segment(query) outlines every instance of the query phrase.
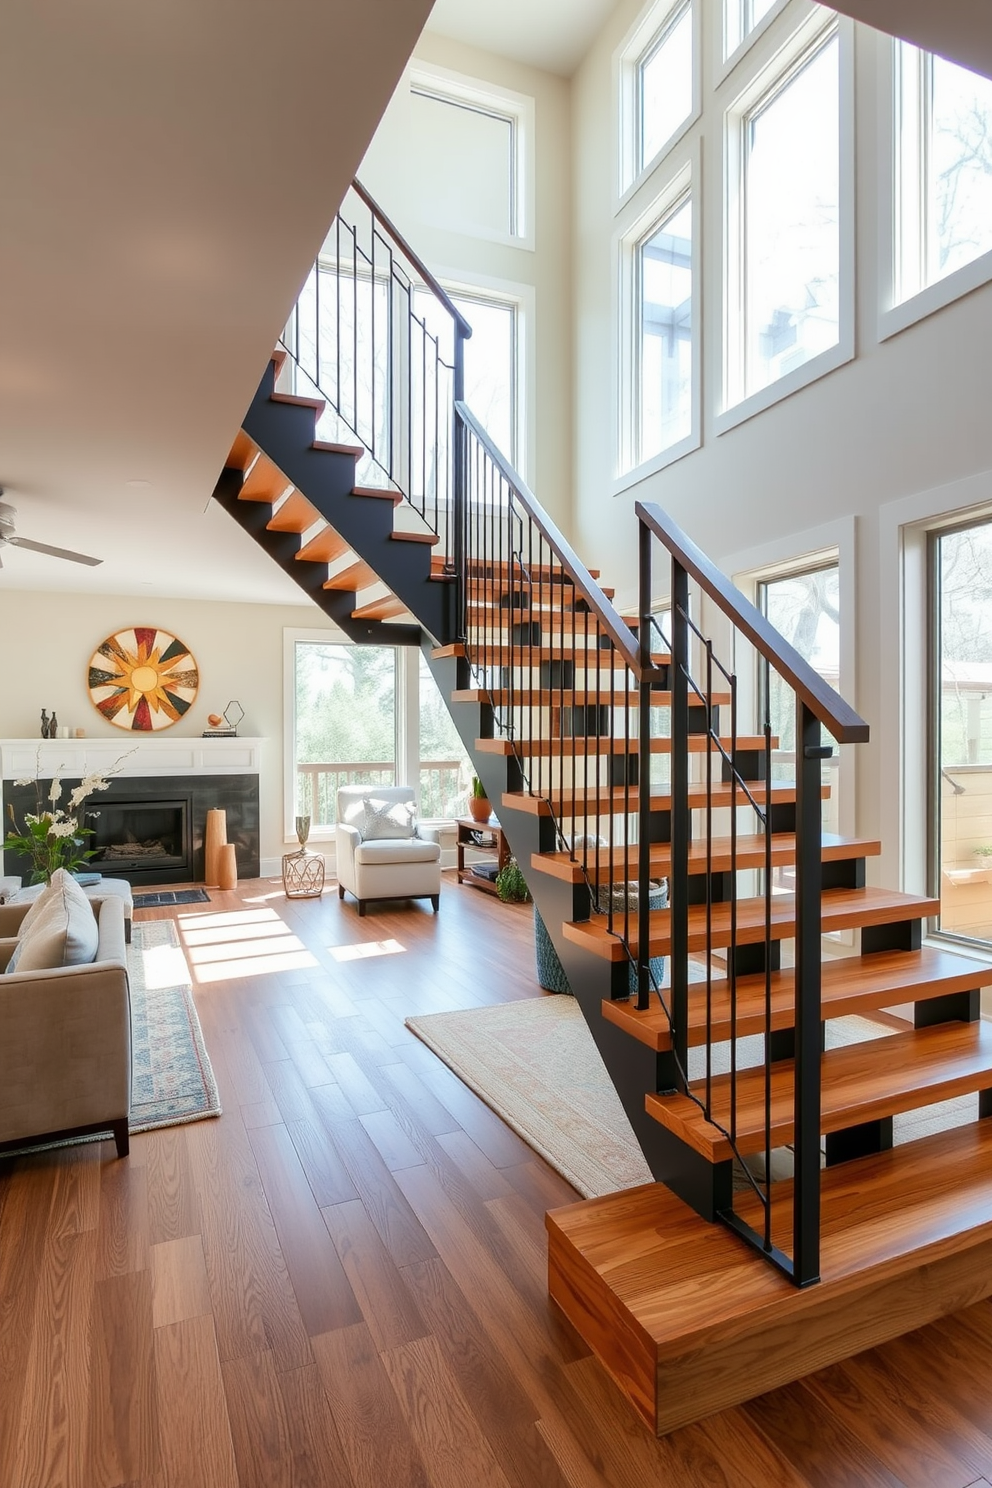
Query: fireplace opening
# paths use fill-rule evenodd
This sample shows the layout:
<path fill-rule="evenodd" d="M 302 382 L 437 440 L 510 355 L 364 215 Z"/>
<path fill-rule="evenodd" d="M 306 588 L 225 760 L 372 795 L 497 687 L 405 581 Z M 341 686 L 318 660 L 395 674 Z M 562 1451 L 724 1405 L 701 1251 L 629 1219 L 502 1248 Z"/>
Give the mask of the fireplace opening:
<path fill-rule="evenodd" d="M 90 865 L 111 876 L 115 873 L 140 871 L 155 874 L 161 870 L 183 868 L 189 871 L 189 811 L 187 801 L 119 801 L 101 802 L 99 808 L 87 814 L 87 824 L 95 832 L 88 845 L 96 851 Z"/>

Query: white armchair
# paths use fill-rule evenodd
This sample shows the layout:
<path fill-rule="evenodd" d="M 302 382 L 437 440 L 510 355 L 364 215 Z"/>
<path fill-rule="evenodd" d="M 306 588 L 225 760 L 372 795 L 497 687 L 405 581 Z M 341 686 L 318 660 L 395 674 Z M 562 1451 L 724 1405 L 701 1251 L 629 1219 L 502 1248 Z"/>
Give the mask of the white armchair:
<path fill-rule="evenodd" d="M 435 914 L 439 909 L 441 848 L 434 830 L 422 827 L 413 835 L 415 796 L 410 786 L 342 786 L 337 792 L 336 861 L 340 900 L 348 890 L 357 899 L 359 915 L 364 916 L 371 900 L 430 897 Z"/>

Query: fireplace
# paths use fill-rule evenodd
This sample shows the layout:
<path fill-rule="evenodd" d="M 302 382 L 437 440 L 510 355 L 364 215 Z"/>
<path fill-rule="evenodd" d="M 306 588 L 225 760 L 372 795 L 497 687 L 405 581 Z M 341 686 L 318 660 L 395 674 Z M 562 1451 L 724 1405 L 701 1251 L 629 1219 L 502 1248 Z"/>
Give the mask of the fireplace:
<path fill-rule="evenodd" d="M 239 877 L 253 878 L 259 875 L 259 774 L 243 771 L 224 773 L 190 770 L 185 773 L 122 774 L 111 779 L 108 790 L 94 794 L 87 803 L 87 824 L 96 831 L 91 843 L 102 855 L 92 860 L 93 870 L 109 877 L 125 878 L 135 887 L 204 881 L 204 842 L 207 810 L 216 806 L 225 809 L 228 841 L 235 844 Z M 12 804 L 18 819 L 36 808 L 35 786 L 6 776 L 2 782 L 4 808 Z M 7 851 L 3 857 L 4 873 L 27 875 L 31 862 Z M 66 792 L 76 785 L 80 777 L 65 770 L 61 778 Z M 43 777 L 43 798 L 47 793 L 49 777 Z M 80 760 L 80 767 L 89 766 L 90 760 Z"/>
<path fill-rule="evenodd" d="M 110 876 L 120 876 L 147 872 L 153 879 L 164 870 L 182 870 L 185 877 L 191 877 L 190 801 L 184 798 L 164 800 L 117 800 L 100 804 L 99 808 L 87 813 L 87 825 L 94 831 L 89 846 L 95 851 L 90 866 Z"/>

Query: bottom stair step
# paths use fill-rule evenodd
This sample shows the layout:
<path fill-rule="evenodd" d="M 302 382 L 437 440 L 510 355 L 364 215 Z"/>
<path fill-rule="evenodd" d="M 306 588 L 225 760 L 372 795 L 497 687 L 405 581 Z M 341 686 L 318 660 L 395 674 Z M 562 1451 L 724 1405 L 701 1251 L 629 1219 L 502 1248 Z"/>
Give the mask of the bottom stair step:
<path fill-rule="evenodd" d="M 992 1024 L 979 1021 L 947 1023 L 830 1049 L 821 1058 L 821 1132 L 830 1133 L 992 1087 Z M 706 1120 L 697 1102 L 684 1095 L 646 1095 L 647 1112 L 709 1161 L 731 1160 L 734 1151 L 724 1133 L 731 1128 L 731 1076 L 719 1075 L 711 1083 L 712 1122 Z M 757 1153 L 765 1147 L 765 1075 L 763 1065 L 738 1071 L 736 1084 L 737 1149 L 741 1156 Z M 794 1087 L 792 1060 L 783 1059 L 771 1064 L 771 1146 L 776 1149 L 793 1141 Z M 691 1086 L 701 1101 L 705 1093 L 703 1082 Z"/>
<path fill-rule="evenodd" d="M 660 1183 L 568 1206 L 548 1213 L 550 1293 L 653 1430 L 663 1434 L 819 1369 L 992 1295 L 992 1120 L 982 1120 L 822 1172 L 821 1282 L 800 1291 L 731 1231 L 700 1218 Z M 772 1188 L 775 1242 L 791 1251 L 791 1183 Z M 738 1213 L 758 1225 L 754 1196 L 737 1195 Z"/>

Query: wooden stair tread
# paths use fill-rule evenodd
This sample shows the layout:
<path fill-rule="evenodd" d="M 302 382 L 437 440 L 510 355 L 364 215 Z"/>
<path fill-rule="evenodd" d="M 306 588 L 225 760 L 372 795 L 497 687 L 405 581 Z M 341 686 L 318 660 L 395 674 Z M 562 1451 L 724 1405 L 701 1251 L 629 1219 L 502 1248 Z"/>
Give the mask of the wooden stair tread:
<path fill-rule="evenodd" d="M 325 581 L 323 588 L 328 590 L 343 591 L 357 591 L 378 582 L 378 577 L 370 566 L 362 560 L 358 560 Z"/>
<path fill-rule="evenodd" d="M 884 1036 L 882 1046 L 877 1039 L 828 1050 L 821 1056 L 821 1132 L 828 1133 L 992 1087 L 992 1026 L 981 1022 L 956 1022 Z M 646 1095 L 647 1113 L 712 1162 L 728 1160 L 734 1155 L 730 1142 L 713 1121 L 729 1131 L 731 1118 L 730 1077 L 720 1075 L 711 1080 L 711 1123 L 689 1096 Z M 737 1071 L 736 1145 L 743 1156 L 765 1149 L 765 1073 L 763 1068 Z M 791 1143 L 794 1133 L 794 1081 L 792 1060 L 780 1060 L 771 1066 L 771 1147 L 776 1148 Z M 703 1099 L 703 1081 L 689 1087 Z"/>
<path fill-rule="evenodd" d="M 622 1386 L 653 1431 L 665 1432 L 742 1401 L 925 1323 L 988 1294 L 992 1286 L 987 1262 L 992 1241 L 992 1121 L 981 1121 L 826 1170 L 821 1175 L 821 1282 L 798 1289 L 729 1230 L 701 1219 L 662 1184 L 652 1184 L 553 1210 L 547 1216 L 550 1291 Z M 789 1184 L 773 1186 L 773 1217 L 790 1223 Z M 739 1194 L 741 1212 L 758 1222 L 752 1196 Z M 779 1229 L 772 1234 L 783 1247 L 791 1239 Z"/>
<path fill-rule="evenodd" d="M 571 736 L 564 738 L 519 739 L 512 741 L 505 738 L 476 739 L 475 748 L 481 752 L 508 756 L 518 754 L 523 757 L 543 757 L 552 758 L 559 755 L 569 759 L 573 754 L 583 757 L 630 754 L 638 754 L 640 745 L 640 739 L 619 737 L 612 738 Z M 704 753 L 707 745 L 716 752 L 718 746 L 706 735 L 690 735 L 688 742 L 688 753 Z M 766 741 L 760 736 L 740 736 L 737 742 L 738 750 L 753 752 L 764 749 Z M 671 739 L 667 737 L 652 737 L 650 741 L 650 753 L 654 755 L 671 753 Z M 730 741 L 725 739 L 719 742 L 730 753 Z M 773 741 L 771 748 L 777 748 L 777 741 Z"/>
<path fill-rule="evenodd" d="M 561 800 L 556 793 L 553 798 L 559 817 L 566 820 L 595 813 L 613 815 L 639 809 L 640 793 L 636 786 L 599 789 L 568 789 Z M 729 808 L 734 801 L 740 808 L 749 804 L 739 785 L 735 793 L 730 785 L 715 782 L 708 791 L 705 784 L 691 785 L 687 794 L 691 810 L 703 809 L 709 800 L 714 809 Z M 502 798 L 502 806 L 535 815 L 551 815 L 553 809 L 546 798 L 524 792 L 506 792 Z M 652 785 L 650 789 L 650 810 L 667 812 L 671 806 L 671 791 L 669 787 Z M 786 783 L 775 783 L 768 794 L 773 805 L 788 804 L 795 800 L 795 785 Z M 763 784 L 757 800 L 762 807 L 767 799 Z M 829 799 L 830 787 L 825 785 L 820 787 L 822 799 Z"/>
<path fill-rule="evenodd" d="M 609 847 L 587 849 L 588 873 L 613 880 L 618 870 L 626 877 L 637 875 L 640 848 L 635 844 L 610 851 Z M 881 844 L 879 840 L 822 833 L 821 861 L 826 862 L 881 855 Z M 708 855 L 705 843 L 691 843 L 689 849 L 689 874 L 728 872 L 731 867 L 731 842 L 729 838 L 713 838 Z M 583 882 L 582 853 L 574 860 L 568 852 L 532 853 L 531 863 L 532 869 L 568 882 Z M 765 863 L 765 838 L 763 834 L 737 834 L 737 870 L 763 867 Z M 788 866 L 795 862 L 796 853 L 794 833 L 775 833 L 771 839 L 772 866 Z M 671 865 L 671 846 L 665 842 L 650 845 L 650 871 L 652 877 L 667 876 Z"/>
<path fill-rule="evenodd" d="M 328 525 L 302 546 L 294 556 L 297 560 L 330 563 L 341 557 L 350 550 L 350 544 Z"/>
<path fill-rule="evenodd" d="M 295 488 L 279 506 L 267 524 L 268 530 L 301 534 L 322 519 L 320 512 Z"/>
<path fill-rule="evenodd" d="M 333 441 L 314 439 L 311 444 L 312 448 L 319 451 L 353 456 L 359 458 L 367 452 L 362 445 L 351 445 Z"/>
<path fill-rule="evenodd" d="M 876 924 L 881 925 L 935 915 L 939 910 L 939 900 L 877 888 L 824 890 L 821 903 L 821 933 Z M 626 959 L 620 935 L 608 932 L 606 915 L 593 915 L 588 921 L 566 922 L 562 928 L 565 938 L 610 961 Z M 739 899 L 737 905 L 737 945 L 758 944 L 765 940 L 765 898 Z M 771 939 L 791 939 L 795 928 L 795 895 L 775 894 L 771 901 Z M 650 956 L 670 955 L 670 909 L 652 911 L 650 917 Z M 730 903 L 717 903 L 711 907 L 711 945 L 714 949 L 730 945 Z M 689 952 L 696 953 L 707 950 L 706 905 L 689 906 Z M 638 940 L 636 922 L 631 918 L 630 946 L 636 955 Z"/>
<path fill-rule="evenodd" d="M 312 397 L 289 393 L 275 391 L 270 394 L 271 401 L 292 406 L 310 409 L 319 415 L 326 409 L 326 400 L 316 397 Z"/>
<path fill-rule="evenodd" d="M 435 545 L 440 542 L 440 537 L 437 533 L 404 531 L 400 530 L 390 533 L 390 540 L 404 542 L 409 542 L 430 545 Z"/>
<path fill-rule="evenodd" d="M 356 620 L 388 620 L 409 612 L 405 602 L 390 594 L 356 608 L 352 612 L 352 618 Z"/>
<path fill-rule="evenodd" d="M 917 951 L 894 951 L 826 961 L 821 966 L 821 1006 L 824 1020 L 854 1015 L 899 1004 L 980 989 L 990 978 L 990 966 L 931 946 Z M 634 1001 L 602 1001 L 603 1017 L 658 1053 L 671 1048 L 669 1018 L 655 997 L 650 1008 L 639 1012 Z M 761 973 L 736 978 L 737 1037 L 763 1033 L 766 1026 L 766 977 Z M 770 974 L 771 1025 L 774 1029 L 794 1027 L 795 994 L 794 969 L 788 968 Z M 715 1043 L 732 1037 L 730 982 L 719 976 L 711 982 L 710 1036 Z M 707 1042 L 706 983 L 692 983 L 689 987 L 689 1045 L 700 1046 Z"/>
<path fill-rule="evenodd" d="M 226 468 L 237 469 L 242 471 L 246 470 L 253 460 L 257 452 L 257 448 L 252 440 L 243 430 L 239 430 L 233 442 L 225 464 Z"/>
<path fill-rule="evenodd" d="M 525 580 L 527 576 L 534 579 L 556 582 L 561 579 L 569 583 L 573 582 L 560 563 L 542 564 L 523 564 L 514 560 L 480 559 L 468 559 L 465 570 L 468 576 L 478 582 L 486 579 L 511 575 Z M 588 569 L 589 576 L 596 581 L 600 576 L 600 571 L 596 569 Z"/>
<path fill-rule="evenodd" d="M 238 500 L 275 504 L 293 485 L 264 453 L 260 453 L 248 471 L 238 495 Z"/>
<path fill-rule="evenodd" d="M 639 691 L 635 688 L 611 691 L 575 687 L 491 689 L 469 687 L 452 692 L 452 702 L 490 702 L 497 707 L 545 706 L 550 707 L 596 704 L 636 709 L 639 705 Z M 651 693 L 651 707 L 668 707 L 671 702 L 671 692 L 659 690 Z M 729 705 L 730 693 L 713 693 L 710 698 L 713 706 Z"/>

